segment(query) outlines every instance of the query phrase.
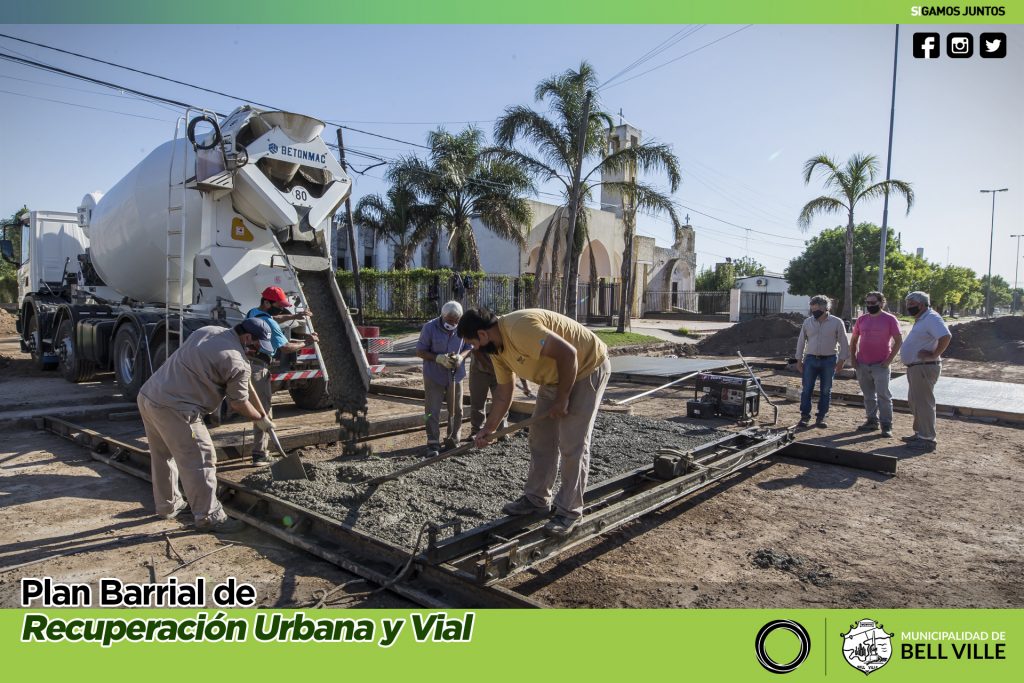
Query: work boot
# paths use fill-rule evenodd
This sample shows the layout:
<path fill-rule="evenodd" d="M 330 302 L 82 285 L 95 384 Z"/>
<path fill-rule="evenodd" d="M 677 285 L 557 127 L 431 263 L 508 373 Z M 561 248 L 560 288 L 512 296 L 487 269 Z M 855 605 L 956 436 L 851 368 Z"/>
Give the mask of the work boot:
<path fill-rule="evenodd" d="M 801 416 L 800 420 L 797 425 L 798 428 L 804 429 L 809 428 L 810 416 Z"/>
<path fill-rule="evenodd" d="M 935 450 L 936 446 L 936 442 L 928 439 L 919 438 L 913 441 L 909 441 L 905 444 L 908 448 L 925 452 L 930 452 Z"/>
<path fill-rule="evenodd" d="M 168 520 L 175 519 L 182 515 L 190 512 L 188 503 L 182 500 L 180 504 L 176 507 L 170 513 L 159 515 L 161 517 Z"/>
<path fill-rule="evenodd" d="M 440 454 L 439 451 L 439 447 L 436 445 L 431 445 L 427 447 L 424 453 L 424 458 L 431 458 L 436 457 Z"/>
<path fill-rule="evenodd" d="M 269 456 L 265 453 L 253 453 L 251 461 L 254 467 L 265 467 L 271 465 L 271 460 Z"/>
<path fill-rule="evenodd" d="M 242 533 L 248 529 L 248 525 L 240 520 L 233 519 L 225 516 L 224 520 L 214 523 L 210 523 L 196 524 L 196 530 L 205 533 L 223 534 L 230 535 Z"/>
<path fill-rule="evenodd" d="M 828 427 L 828 424 L 824 416 L 816 418 L 815 427 L 823 429 Z"/>
<path fill-rule="evenodd" d="M 892 429 L 892 425 L 883 423 L 881 425 L 881 436 L 885 438 L 890 438 L 893 436 Z"/>
<path fill-rule="evenodd" d="M 901 440 L 908 444 L 916 442 L 922 440 L 920 436 L 916 433 L 911 436 L 902 437 Z"/>
<path fill-rule="evenodd" d="M 550 511 L 550 508 L 546 506 L 537 506 L 530 501 L 526 496 L 522 496 L 514 501 L 505 504 L 502 509 L 502 512 L 510 516 L 520 516 L 538 513 L 546 513 Z"/>
<path fill-rule="evenodd" d="M 856 430 L 862 432 L 874 431 L 879 428 L 879 424 L 877 420 L 871 419 L 867 419 L 866 422 L 856 428 Z"/>
<path fill-rule="evenodd" d="M 443 445 L 445 450 L 455 449 L 459 445 L 458 440 L 453 437 L 447 437 Z"/>
<path fill-rule="evenodd" d="M 565 538 L 580 524 L 582 517 L 571 518 L 565 515 L 556 515 L 545 525 L 544 530 L 545 534 L 558 538 Z"/>

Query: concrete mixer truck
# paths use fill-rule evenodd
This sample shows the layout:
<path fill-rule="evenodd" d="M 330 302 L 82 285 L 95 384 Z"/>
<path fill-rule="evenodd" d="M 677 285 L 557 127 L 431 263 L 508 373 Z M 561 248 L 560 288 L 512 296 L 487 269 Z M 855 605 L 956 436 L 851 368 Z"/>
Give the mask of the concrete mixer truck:
<path fill-rule="evenodd" d="M 173 139 L 156 148 L 105 194 L 86 194 L 77 213 L 31 212 L 22 227 L 23 233 L 22 254 L 15 255 L 9 239 L 0 243 L 3 258 L 19 264 L 19 330 L 23 349 L 42 367 L 59 367 L 66 380 L 84 382 L 98 372 L 112 370 L 125 395 L 133 400 L 142 384 L 191 331 L 210 324 L 234 325 L 259 302 L 260 292 L 270 285 L 281 287 L 300 309 L 309 309 L 320 341 L 314 352 L 291 358 L 276 376 L 276 388 L 287 388 L 299 407 L 322 407 L 330 402 L 344 412 L 363 412 L 371 370 L 357 330 L 333 275 L 329 248 L 332 215 L 351 190 L 351 181 L 320 136 L 325 123 L 307 116 L 244 106 L 222 120 L 207 113 L 191 112 L 180 120 Z"/>

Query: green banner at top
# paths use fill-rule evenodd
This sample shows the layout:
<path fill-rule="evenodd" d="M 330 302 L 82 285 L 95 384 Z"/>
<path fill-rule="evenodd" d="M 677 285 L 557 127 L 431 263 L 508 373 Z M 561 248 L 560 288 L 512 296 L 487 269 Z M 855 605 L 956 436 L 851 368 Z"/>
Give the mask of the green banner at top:
<path fill-rule="evenodd" d="M 1019 0 L 996 2 L 962 2 L 911 0 L 661 0 L 517 0 L 513 2 L 489 2 L 485 0 L 379 0 L 375 2 L 358 2 L 351 0 L 219 0 L 212 2 L 204 0 L 99 0 L 91 3 L 78 0 L 37 0 L 33 2 L 5 2 L 0 9 L 0 21 L 7 23 L 159 23 L 228 24 L 266 23 L 285 24 L 472 24 L 476 23 L 575 24 L 744 23 L 769 24 L 857 23 L 910 24 L 1023 23 L 1024 3 Z"/>

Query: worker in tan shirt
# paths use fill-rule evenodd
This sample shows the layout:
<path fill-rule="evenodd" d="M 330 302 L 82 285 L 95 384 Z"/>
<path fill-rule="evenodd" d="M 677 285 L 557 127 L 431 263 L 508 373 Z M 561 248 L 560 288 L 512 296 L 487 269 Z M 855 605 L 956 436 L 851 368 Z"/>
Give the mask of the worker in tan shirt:
<path fill-rule="evenodd" d="M 503 511 L 510 515 L 547 514 L 550 510 L 554 482 L 561 462 L 561 487 L 554 499 L 555 515 L 545 526 L 545 533 L 562 538 L 568 536 L 582 519 L 584 495 L 589 469 L 591 435 L 599 406 L 610 376 L 610 366 L 606 345 L 590 330 L 568 317 L 542 309 L 525 309 L 499 317 L 485 309 L 469 309 L 458 324 L 458 335 L 478 349 L 491 355 L 498 385 L 493 389 L 491 410 L 483 426 L 473 438 L 477 447 L 484 448 L 511 406 L 515 378 L 519 376 L 539 385 L 534 415 L 542 418 L 530 427 L 531 462 L 523 496 L 505 505 Z"/>
<path fill-rule="evenodd" d="M 802 374 L 801 417 L 798 426 L 808 428 L 811 414 L 811 400 L 816 380 L 820 380 L 820 392 L 816 417 L 816 427 L 827 428 L 826 418 L 830 406 L 831 390 L 834 377 L 842 369 L 849 354 L 849 345 L 845 326 L 841 319 L 830 314 L 831 301 L 827 296 L 817 295 L 810 299 L 810 316 L 803 322 L 796 347 L 797 369 Z"/>
<path fill-rule="evenodd" d="M 247 349 L 272 353 L 270 326 L 263 319 L 249 318 L 233 328 L 207 326 L 192 332 L 178 350 L 171 354 L 141 388 L 138 403 L 150 450 L 152 484 L 157 514 L 169 519 L 176 517 L 190 506 L 196 530 L 223 533 L 236 533 L 246 528 L 244 523 L 228 518 L 217 498 L 216 457 L 213 443 L 202 417 L 217 410 L 226 396 L 231 410 L 253 421 L 266 432 L 272 430 L 274 425 L 265 412 L 258 411 L 250 402 L 250 365 L 246 357 Z M 179 480 L 187 499 L 187 504 L 179 491 Z"/>

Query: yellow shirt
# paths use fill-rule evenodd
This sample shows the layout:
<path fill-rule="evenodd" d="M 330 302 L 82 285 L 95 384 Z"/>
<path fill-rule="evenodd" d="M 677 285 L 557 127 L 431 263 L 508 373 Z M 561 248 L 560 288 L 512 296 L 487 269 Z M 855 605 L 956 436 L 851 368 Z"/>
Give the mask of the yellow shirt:
<path fill-rule="evenodd" d="M 498 325 L 504 344 L 502 351 L 492 356 L 496 378 L 501 385 L 511 383 L 517 375 L 540 385 L 557 385 L 559 380 L 555 359 L 540 356 L 549 334 L 557 334 L 575 348 L 577 353 L 577 380 L 588 375 L 607 359 L 607 347 L 603 341 L 583 325 L 565 316 L 543 309 L 524 309 L 499 317 Z"/>

